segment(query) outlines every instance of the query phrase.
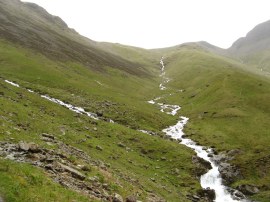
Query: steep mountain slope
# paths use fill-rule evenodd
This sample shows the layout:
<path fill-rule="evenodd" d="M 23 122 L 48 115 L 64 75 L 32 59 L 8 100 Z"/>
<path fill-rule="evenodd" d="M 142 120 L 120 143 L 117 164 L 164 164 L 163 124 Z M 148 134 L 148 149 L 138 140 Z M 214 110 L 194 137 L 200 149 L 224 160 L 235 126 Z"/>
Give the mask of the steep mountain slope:
<path fill-rule="evenodd" d="M 44 9 L 35 4 L 29 3 L 24 3 L 17 0 L 0 0 L 0 20 L 1 38 L 3 38 L 34 50 L 45 55 L 50 58 L 60 61 L 70 61 L 79 62 L 93 69 L 101 71 L 107 66 L 117 68 L 133 74 L 144 76 L 148 75 L 147 70 L 142 68 L 140 64 L 134 62 L 130 62 L 123 58 L 107 52 L 101 48 L 97 46 L 97 43 L 81 36 L 72 29 L 71 29 L 58 17 L 51 15 Z"/>
<path fill-rule="evenodd" d="M 270 48 L 270 21 L 268 21 L 258 25 L 253 29 L 244 37 L 239 39 L 235 42 L 233 44 L 228 50 L 229 54 L 230 54 L 239 58 L 244 62 L 269 73 L 270 71 L 270 60 L 269 56 Z"/>
<path fill-rule="evenodd" d="M 243 55 L 247 55 L 255 53 L 253 52 L 258 52 L 270 49 L 270 20 L 266 22 L 262 23 L 253 28 L 250 32 L 247 33 L 246 37 L 241 38 L 234 42 L 232 46 L 229 49 L 230 52 L 235 53 L 240 56 Z"/>

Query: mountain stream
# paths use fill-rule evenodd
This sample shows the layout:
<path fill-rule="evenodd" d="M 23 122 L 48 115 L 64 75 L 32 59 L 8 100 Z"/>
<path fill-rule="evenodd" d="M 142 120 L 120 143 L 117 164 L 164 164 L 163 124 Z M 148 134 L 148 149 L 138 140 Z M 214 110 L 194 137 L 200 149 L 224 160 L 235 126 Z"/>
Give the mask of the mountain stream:
<path fill-rule="evenodd" d="M 222 184 L 222 179 L 220 173 L 218 169 L 219 167 L 210 156 L 212 156 L 213 152 L 211 148 L 205 149 L 207 147 L 197 145 L 193 140 L 183 137 L 184 133 L 183 130 L 185 125 L 188 122 L 189 118 L 183 116 L 179 116 L 180 120 L 174 125 L 164 129 L 163 132 L 174 139 L 181 140 L 180 144 L 182 144 L 192 149 L 196 152 L 197 156 L 203 159 L 211 164 L 212 168 L 208 172 L 201 176 L 200 180 L 201 188 L 205 189 L 209 188 L 214 190 L 216 197 L 215 202 L 233 202 L 238 201 L 245 202 L 249 201 L 245 199 L 241 199 L 236 196 L 237 191 L 230 188 L 233 193 L 228 192 L 228 188 Z M 156 105 L 160 107 L 160 111 L 174 116 L 182 108 L 177 105 L 172 105 L 156 102 L 162 98 L 160 97 L 156 98 L 156 99 L 148 101 L 148 103 Z M 162 82 L 160 85 L 160 90 L 166 90 L 165 84 L 171 80 L 165 76 L 165 68 L 163 60 L 163 56 L 160 61 L 161 67 L 161 72 Z"/>
<path fill-rule="evenodd" d="M 232 196 L 227 190 L 228 188 L 222 184 L 222 179 L 217 165 L 212 158 L 209 157 L 209 154 L 213 155 L 213 152 L 211 148 L 207 149 L 203 146 L 197 145 L 193 140 L 183 137 L 184 133 L 183 130 L 189 119 L 183 116 L 179 116 L 180 120 L 174 125 L 167 128 L 163 129 L 163 132 L 174 139 L 181 140 L 181 144 L 182 144 L 192 149 L 196 152 L 197 156 L 207 161 L 211 164 L 212 168 L 205 174 L 201 176 L 200 181 L 202 188 L 206 189 L 209 188 L 214 190 L 216 195 L 215 202 L 233 202 L 238 201 L 244 202 L 249 201 L 244 199 L 239 199 L 233 192 Z M 80 114 L 84 114 L 91 118 L 99 120 L 99 117 L 94 113 L 85 111 L 82 107 L 77 107 L 67 103 L 55 98 L 53 98 L 47 95 L 41 95 L 37 94 L 41 97 L 55 103 L 65 107 L 72 111 Z M 173 105 L 157 102 L 163 97 L 158 97 L 158 98 L 148 101 L 149 104 L 157 105 L 160 109 L 160 111 L 171 115 L 175 116 L 181 108 L 181 107 L 177 105 Z M 161 67 L 161 73 L 162 81 L 159 87 L 161 91 L 166 90 L 165 84 L 171 80 L 165 76 L 165 68 L 163 60 L 163 56 L 160 61 Z M 20 87 L 19 85 L 9 80 L 4 81 L 16 87 Z M 138 130 L 141 132 L 151 135 L 151 132 L 144 130 Z M 33 90 L 24 88 L 31 93 L 35 93 Z M 114 123 L 112 119 L 108 120 L 112 123 Z M 235 194 L 238 191 L 234 190 Z"/>

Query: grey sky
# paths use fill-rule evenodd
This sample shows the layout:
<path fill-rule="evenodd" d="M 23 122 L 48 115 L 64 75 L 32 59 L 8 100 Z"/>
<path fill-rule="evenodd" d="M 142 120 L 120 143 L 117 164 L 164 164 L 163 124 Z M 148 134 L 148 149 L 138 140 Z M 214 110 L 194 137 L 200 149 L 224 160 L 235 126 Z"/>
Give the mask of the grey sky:
<path fill-rule="evenodd" d="M 244 35 L 256 25 L 270 19 L 270 0 L 28 0 L 27 1 L 34 2 L 45 8 L 49 12 L 54 15 L 60 16 L 70 27 L 74 28 L 81 34 L 93 40 L 102 41 L 115 42 L 135 46 L 147 48 L 157 48 L 171 46 L 186 42 L 203 40 L 223 48 L 227 48 L 238 38 Z"/>

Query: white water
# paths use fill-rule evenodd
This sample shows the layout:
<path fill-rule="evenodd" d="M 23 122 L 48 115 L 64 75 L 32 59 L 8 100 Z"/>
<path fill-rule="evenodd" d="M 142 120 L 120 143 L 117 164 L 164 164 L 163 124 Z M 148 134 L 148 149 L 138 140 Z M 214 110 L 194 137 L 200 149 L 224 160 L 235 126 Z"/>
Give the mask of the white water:
<path fill-rule="evenodd" d="M 159 86 L 160 90 L 166 90 L 166 87 L 164 85 L 170 81 L 170 79 L 166 77 L 165 76 L 165 68 L 163 60 L 163 56 L 160 61 L 161 67 L 161 72 L 160 77 L 162 77 L 162 81 Z"/>
<path fill-rule="evenodd" d="M 45 95 L 39 95 L 43 98 L 60 105 L 65 107 L 72 111 L 77 113 L 80 114 L 84 114 L 91 118 L 96 119 L 94 120 L 99 120 L 97 114 L 90 112 L 85 111 L 82 107 L 77 107 L 70 104 L 68 104 L 58 99 L 50 97 L 51 96 Z M 16 87 L 20 87 L 19 85 L 15 83 L 8 80 L 5 80 L 5 82 L 10 84 Z M 27 91 L 31 93 L 35 93 L 34 91 L 30 89 L 26 89 Z M 114 123 L 114 121 L 112 120 L 110 120 L 110 123 Z"/>
<path fill-rule="evenodd" d="M 192 140 L 187 138 L 183 138 L 184 133 L 183 130 L 189 119 L 186 117 L 180 116 L 180 120 L 174 125 L 167 128 L 162 131 L 175 140 L 181 140 L 181 144 L 193 149 L 196 152 L 197 156 L 211 163 L 212 168 L 205 174 L 201 176 L 200 181 L 202 188 L 206 189 L 207 188 L 214 189 L 216 196 L 215 202 L 224 202 L 247 201 L 238 199 L 240 200 L 233 199 L 232 195 L 228 192 L 226 187 L 222 183 L 222 179 L 218 167 L 212 159 L 208 155 L 214 152 L 210 149 L 204 149 L 205 147 L 198 145 Z M 153 100 L 148 101 L 148 103 L 153 104 L 159 106 L 161 111 L 174 116 L 182 108 L 177 105 L 170 105 L 163 103 L 157 103 L 156 101 L 160 99 L 160 97 Z M 165 77 L 165 69 L 163 60 L 163 56 L 160 61 L 161 67 L 161 76 Z M 165 83 L 169 82 L 169 78 L 163 78 L 163 82 L 159 85 L 161 90 L 165 90 L 164 81 Z"/>
<path fill-rule="evenodd" d="M 21 87 L 19 85 L 15 83 L 8 80 L 5 80 L 5 82 L 10 84 L 16 87 Z"/>

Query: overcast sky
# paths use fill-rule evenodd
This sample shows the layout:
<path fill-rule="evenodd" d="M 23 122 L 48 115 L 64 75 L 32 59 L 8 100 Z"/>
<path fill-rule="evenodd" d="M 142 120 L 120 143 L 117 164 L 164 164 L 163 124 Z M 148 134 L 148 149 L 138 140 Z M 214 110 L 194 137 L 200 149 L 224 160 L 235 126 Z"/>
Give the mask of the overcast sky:
<path fill-rule="evenodd" d="M 256 25 L 265 21 L 270 20 L 270 0 L 26 0 L 29 2 L 34 2 L 45 8 L 49 13 L 59 16 L 72 28 L 76 29 L 79 33 L 93 40 L 100 41 L 115 42 L 123 44 L 147 48 L 158 48 L 171 46 L 187 42 L 203 40 L 223 48 L 227 48 L 238 38 L 245 35 L 249 31 Z"/>

